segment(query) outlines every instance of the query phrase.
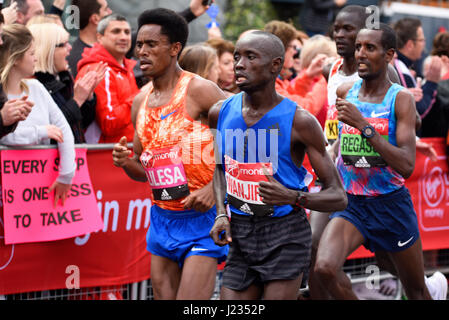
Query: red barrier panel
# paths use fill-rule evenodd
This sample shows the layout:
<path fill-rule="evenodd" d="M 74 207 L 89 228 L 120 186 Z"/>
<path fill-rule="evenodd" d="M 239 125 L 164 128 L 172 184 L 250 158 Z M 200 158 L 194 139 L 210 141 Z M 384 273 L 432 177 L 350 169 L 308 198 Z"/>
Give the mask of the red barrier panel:
<path fill-rule="evenodd" d="M 137 282 L 150 278 L 150 255 L 146 250 L 145 234 L 150 222 L 149 217 L 151 202 L 147 197 L 150 191 L 148 184 L 133 181 L 126 175 L 122 169 L 114 167 L 112 161 L 111 150 L 105 151 L 89 151 L 87 156 L 90 175 L 99 210 L 103 218 L 104 226 L 103 230 L 80 237 L 57 241 L 12 245 L 5 245 L 3 238 L 3 224 L 0 229 L 0 294 L 7 294 L 63 288 L 71 288 L 79 281 L 80 287 L 105 286 Z"/>

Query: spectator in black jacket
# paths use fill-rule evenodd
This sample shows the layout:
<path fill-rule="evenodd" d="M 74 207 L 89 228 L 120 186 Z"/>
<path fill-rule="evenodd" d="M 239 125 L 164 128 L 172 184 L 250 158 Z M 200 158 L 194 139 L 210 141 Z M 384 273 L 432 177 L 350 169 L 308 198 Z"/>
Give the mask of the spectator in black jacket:
<path fill-rule="evenodd" d="M 36 49 L 35 53 L 37 61 L 35 68 L 35 77 L 43 84 L 63 113 L 71 127 L 75 139 L 75 143 L 85 143 L 84 132 L 88 125 L 95 120 L 95 110 L 96 102 L 94 90 L 103 77 L 106 66 L 102 64 L 97 69 L 89 71 L 86 75 L 74 83 L 73 79 L 68 69 L 68 63 L 66 59 L 71 49 L 71 47 L 68 41 L 69 35 L 67 31 L 59 25 L 50 23 L 32 24 L 29 28 L 35 40 Z"/>

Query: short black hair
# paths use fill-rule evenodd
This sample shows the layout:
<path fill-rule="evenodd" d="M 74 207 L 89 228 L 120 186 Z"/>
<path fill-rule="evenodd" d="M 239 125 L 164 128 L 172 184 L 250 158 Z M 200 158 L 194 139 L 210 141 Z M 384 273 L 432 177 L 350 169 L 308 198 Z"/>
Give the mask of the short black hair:
<path fill-rule="evenodd" d="M 365 27 L 366 27 L 366 22 L 369 16 L 367 12 L 365 7 L 358 5 L 349 5 L 344 7 L 338 12 L 337 16 L 343 13 L 351 14 L 351 17 L 354 17 L 355 21 L 359 27 L 361 29 Z"/>
<path fill-rule="evenodd" d="M 172 10 L 164 8 L 157 8 L 155 9 L 147 10 L 142 13 L 138 18 L 138 31 L 143 26 L 149 24 L 153 24 L 161 26 L 161 33 L 165 35 L 169 38 L 170 43 L 180 42 L 183 50 L 184 46 L 185 47 L 187 40 L 189 34 L 187 21 L 181 16 Z"/>
<path fill-rule="evenodd" d="M 367 28 L 361 29 L 364 30 L 373 30 L 380 31 L 382 32 L 381 39 L 381 44 L 385 52 L 386 50 L 392 49 L 396 50 L 397 48 L 397 39 L 396 32 L 387 24 L 383 23 L 379 23 L 378 27 Z"/>
<path fill-rule="evenodd" d="M 99 14 L 101 7 L 97 0 L 72 0 L 72 5 L 77 7 L 79 10 L 79 26 L 80 30 L 82 30 L 88 26 L 90 17 L 94 14 Z"/>
<path fill-rule="evenodd" d="M 416 18 L 407 17 L 401 19 L 397 21 L 393 24 L 393 28 L 396 33 L 397 37 L 397 46 L 400 50 L 404 47 L 409 40 L 416 40 L 418 28 L 422 26 L 421 21 Z"/>
<path fill-rule="evenodd" d="M 381 42 L 383 47 L 385 51 L 392 49 L 396 50 L 397 48 L 397 36 L 395 31 L 388 25 L 384 23 L 380 23 L 379 25 L 379 29 L 378 30 L 382 31 Z"/>

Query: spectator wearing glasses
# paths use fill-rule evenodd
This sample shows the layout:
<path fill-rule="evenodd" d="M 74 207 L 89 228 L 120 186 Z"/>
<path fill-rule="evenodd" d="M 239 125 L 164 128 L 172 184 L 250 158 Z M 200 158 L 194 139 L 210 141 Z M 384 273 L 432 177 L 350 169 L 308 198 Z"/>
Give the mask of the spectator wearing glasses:
<path fill-rule="evenodd" d="M 68 41 L 69 35 L 67 31 L 60 26 L 53 23 L 44 23 L 42 24 L 33 24 L 29 28 L 36 42 L 36 56 L 37 62 L 35 66 L 35 78 L 43 84 L 65 116 L 71 128 L 75 139 L 75 143 L 85 143 L 84 131 L 95 119 L 95 111 L 96 101 L 94 93 L 94 89 L 102 79 L 105 69 L 105 64 L 101 64 L 74 83 L 73 79 L 68 69 L 67 57 L 71 50 L 71 46 Z"/>

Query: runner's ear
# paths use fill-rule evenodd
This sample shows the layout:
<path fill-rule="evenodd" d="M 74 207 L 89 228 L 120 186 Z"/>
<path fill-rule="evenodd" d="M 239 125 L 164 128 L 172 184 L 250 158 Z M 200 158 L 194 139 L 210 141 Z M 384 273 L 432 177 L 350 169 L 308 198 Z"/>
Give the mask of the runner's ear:
<path fill-rule="evenodd" d="M 176 42 L 171 44 L 170 53 L 171 56 L 174 57 L 179 55 L 182 49 L 182 46 L 180 42 Z"/>

